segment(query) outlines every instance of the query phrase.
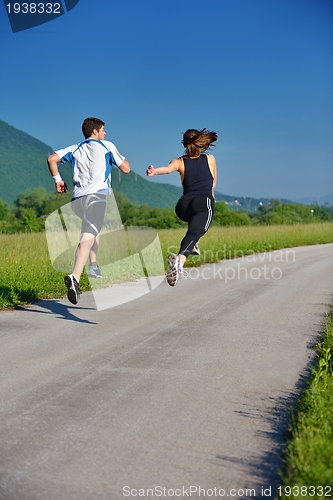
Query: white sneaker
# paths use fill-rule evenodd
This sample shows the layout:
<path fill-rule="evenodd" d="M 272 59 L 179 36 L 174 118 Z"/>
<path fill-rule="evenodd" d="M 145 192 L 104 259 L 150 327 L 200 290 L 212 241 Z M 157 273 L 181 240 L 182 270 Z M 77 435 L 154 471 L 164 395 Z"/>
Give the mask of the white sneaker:
<path fill-rule="evenodd" d="M 195 245 L 191 253 L 191 255 L 200 255 L 200 250 L 198 244 L 195 244 Z"/>
<path fill-rule="evenodd" d="M 79 286 L 79 282 L 78 282 L 73 274 L 71 274 L 64 277 L 65 286 L 66 285 L 68 290 L 67 295 L 69 301 L 73 304 L 77 304 L 79 299 L 80 291 Z"/>
<path fill-rule="evenodd" d="M 181 260 L 178 255 L 171 253 L 168 257 L 168 261 L 169 269 L 166 274 L 166 278 L 169 285 L 171 286 L 175 286 L 178 280 L 179 276 L 179 275 L 183 275 L 183 265 Z"/>
<path fill-rule="evenodd" d="M 102 273 L 98 265 L 96 266 L 90 266 L 87 275 L 88 273 L 88 277 L 93 278 L 102 278 Z"/>

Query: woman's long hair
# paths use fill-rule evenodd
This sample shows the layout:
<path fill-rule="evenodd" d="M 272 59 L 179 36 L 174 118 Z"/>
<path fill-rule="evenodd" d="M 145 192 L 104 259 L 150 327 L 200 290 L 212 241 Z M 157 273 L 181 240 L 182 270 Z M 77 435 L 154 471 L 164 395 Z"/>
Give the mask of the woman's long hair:
<path fill-rule="evenodd" d="M 197 157 L 213 145 L 212 143 L 218 140 L 218 135 L 213 131 L 209 131 L 205 128 L 201 130 L 193 129 L 189 129 L 183 134 L 183 138 L 182 143 L 185 148 L 185 156 L 190 157 Z"/>

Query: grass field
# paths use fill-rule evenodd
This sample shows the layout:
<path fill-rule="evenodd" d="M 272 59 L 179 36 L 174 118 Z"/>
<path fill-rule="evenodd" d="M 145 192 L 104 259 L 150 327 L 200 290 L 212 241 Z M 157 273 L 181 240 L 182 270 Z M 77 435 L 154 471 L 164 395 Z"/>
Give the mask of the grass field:
<path fill-rule="evenodd" d="M 0 309 L 11 308 L 41 299 L 63 297 L 66 291 L 63 281 L 64 273 L 70 272 L 70 268 L 61 272 L 53 269 L 48 251 L 45 233 L 24 233 L 10 235 L 0 234 Z M 200 241 L 201 257 L 192 256 L 188 259 L 187 266 L 198 266 L 202 264 L 253 253 L 297 246 L 333 242 L 333 223 L 316 223 L 318 224 L 297 225 L 234 227 L 212 227 Z M 172 251 L 177 252 L 185 229 L 171 229 L 158 231 L 164 258 L 166 265 L 167 255 Z M 124 274 L 121 270 L 114 277 L 114 282 L 132 280 L 138 278 L 137 271 L 133 270 Z M 84 273 L 80 285 L 82 290 L 90 290 L 89 281 Z M 103 247 L 101 243 L 100 257 L 103 258 Z"/>
<path fill-rule="evenodd" d="M 288 499 L 332 498 L 333 494 L 333 366 L 333 321 L 332 314 L 328 316 L 324 334 L 317 348 L 317 362 L 313 370 L 307 386 L 301 396 L 291 422 L 291 436 L 285 454 L 285 468 L 282 475 L 284 483 L 281 498 Z"/>
<path fill-rule="evenodd" d="M 186 264 L 188 266 L 199 265 L 216 261 L 238 257 L 249 254 L 299 246 L 333 242 L 333 223 L 319 223 L 304 225 L 300 224 L 290 225 L 268 226 L 217 227 L 212 227 L 200 241 L 201 257 L 190 257 Z M 184 229 L 179 229 L 175 230 L 163 230 L 159 231 L 159 235 L 163 251 L 166 256 L 170 251 L 178 252 L 180 242 L 184 234 Z"/>

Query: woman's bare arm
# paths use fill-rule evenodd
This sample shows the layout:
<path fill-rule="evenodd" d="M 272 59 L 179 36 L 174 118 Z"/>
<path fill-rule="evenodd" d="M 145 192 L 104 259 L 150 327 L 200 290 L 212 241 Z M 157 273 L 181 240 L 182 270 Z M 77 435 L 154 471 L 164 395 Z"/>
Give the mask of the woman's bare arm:
<path fill-rule="evenodd" d="M 169 174 L 176 171 L 181 171 L 182 164 L 181 159 L 177 158 L 173 160 L 166 166 L 156 168 L 151 165 L 148 167 L 146 173 L 148 177 L 150 177 L 156 175 L 160 175 Z"/>

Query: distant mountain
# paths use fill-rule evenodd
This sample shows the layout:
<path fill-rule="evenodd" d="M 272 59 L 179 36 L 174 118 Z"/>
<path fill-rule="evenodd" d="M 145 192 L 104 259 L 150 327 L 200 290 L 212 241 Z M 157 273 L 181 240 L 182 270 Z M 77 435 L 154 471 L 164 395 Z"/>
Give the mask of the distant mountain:
<path fill-rule="evenodd" d="M 328 195 L 317 197 L 319 196 L 310 196 L 299 198 L 293 198 L 294 203 L 295 202 L 300 203 L 308 205 L 314 204 L 323 205 L 328 204 L 329 206 L 333 206 L 333 194 L 328 194 Z"/>
<path fill-rule="evenodd" d="M 225 195 L 218 192 L 215 192 L 216 201 L 223 201 L 227 204 L 230 209 L 235 210 L 248 210 L 253 212 L 257 211 L 260 205 L 265 205 L 269 204 L 270 198 L 260 198 L 258 199 L 250 197 L 240 197 Z M 281 203 L 292 203 L 289 199 L 281 199 Z"/>
<path fill-rule="evenodd" d="M 5 201 L 11 205 L 18 195 L 25 190 L 40 186 L 44 186 L 49 191 L 54 190 L 54 184 L 47 167 L 46 160 L 48 156 L 52 151 L 51 147 L 0 120 L 0 171 L 1 175 L 0 190 L 0 197 Z"/>
<path fill-rule="evenodd" d="M 146 179 L 133 171 L 126 175 L 116 168 L 113 168 L 112 173 L 112 186 L 115 191 L 120 191 L 133 203 L 143 205 L 141 204 L 146 204 L 151 207 L 164 208 L 169 208 L 173 207 L 182 194 L 182 188 L 174 185 L 153 182 Z"/>

